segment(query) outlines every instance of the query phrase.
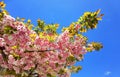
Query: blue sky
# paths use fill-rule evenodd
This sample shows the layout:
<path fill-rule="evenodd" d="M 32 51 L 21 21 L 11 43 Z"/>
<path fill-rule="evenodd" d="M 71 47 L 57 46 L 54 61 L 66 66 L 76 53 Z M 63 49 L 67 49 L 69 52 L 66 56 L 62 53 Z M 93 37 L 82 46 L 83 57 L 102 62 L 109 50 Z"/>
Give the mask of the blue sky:
<path fill-rule="evenodd" d="M 86 54 L 83 62 L 79 62 L 75 65 L 82 65 L 83 69 L 78 73 L 76 74 L 72 74 L 72 77 L 120 77 L 120 54 L 120 13 L 119 4 L 120 6 L 120 1 L 118 0 L 5 0 L 5 2 L 7 5 L 6 9 L 8 10 L 13 17 L 17 17 L 17 16 L 26 18 L 27 19 L 31 19 L 34 25 L 35 23 L 36 25 L 36 20 L 39 18 L 43 20 L 47 23 L 59 23 L 60 25 L 60 29 L 64 26 L 68 26 L 72 21 L 76 21 L 84 12 L 89 11 L 96 11 L 97 9 L 101 9 L 101 13 L 105 14 L 102 21 L 99 22 L 98 27 L 98 28 L 92 31 L 88 31 L 90 32 L 86 33 L 87 37 L 88 35 L 89 41 L 98 41 L 103 43 L 104 47 L 100 52 L 94 52 Z"/>

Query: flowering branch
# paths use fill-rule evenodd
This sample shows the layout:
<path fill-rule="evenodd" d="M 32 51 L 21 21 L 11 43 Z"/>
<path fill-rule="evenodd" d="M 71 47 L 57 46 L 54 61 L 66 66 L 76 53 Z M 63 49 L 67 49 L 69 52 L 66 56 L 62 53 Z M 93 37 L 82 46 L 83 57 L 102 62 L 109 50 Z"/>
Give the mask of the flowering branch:
<path fill-rule="evenodd" d="M 84 54 L 88 53 L 86 52 L 91 52 L 95 50 L 99 51 L 102 47 L 103 47 L 101 43 L 95 42 L 88 43 L 88 38 L 83 35 L 83 33 L 88 31 L 97 27 L 98 21 L 102 19 L 103 14 L 99 15 L 100 11 L 101 10 L 98 10 L 94 12 L 85 12 L 78 20 L 78 21 L 72 23 L 67 27 L 62 29 L 62 33 L 61 34 L 57 33 L 57 30 L 59 26 L 59 24 L 47 24 L 43 21 L 39 19 L 38 19 L 37 23 L 38 23 L 36 27 L 34 27 L 32 23 L 31 25 L 31 19 L 26 22 L 24 22 L 25 18 L 14 18 L 5 10 L 5 6 L 4 2 L 0 2 L 0 68 L 2 68 L 6 70 L 5 72 L 9 77 L 12 73 L 12 75 L 18 77 L 29 77 L 35 75 L 37 75 L 41 77 L 70 77 L 71 73 L 73 72 L 77 72 L 82 69 L 81 66 L 74 66 L 75 63 L 79 61 L 83 60 Z M 35 72 L 36 74 L 33 73 Z"/>

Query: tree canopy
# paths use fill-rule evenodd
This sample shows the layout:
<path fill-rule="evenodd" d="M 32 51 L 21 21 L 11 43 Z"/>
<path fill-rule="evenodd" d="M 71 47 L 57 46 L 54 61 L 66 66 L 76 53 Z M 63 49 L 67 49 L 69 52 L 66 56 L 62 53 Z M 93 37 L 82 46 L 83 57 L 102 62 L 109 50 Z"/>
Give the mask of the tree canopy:
<path fill-rule="evenodd" d="M 98 21 L 102 19 L 103 14 L 98 14 L 100 13 L 100 9 L 94 12 L 85 12 L 76 22 L 72 22 L 69 26 L 62 29 L 62 33 L 58 33 L 57 30 L 59 26 L 59 24 L 58 23 L 52 24 L 46 24 L 43 20 L 39 19 L 37 21 L 37 26 L 34 26 L 31 22 L 31 20 L 27 20 L 27 22 L 23 21 L 26 19 L 17 17 L 17 18 L 12 17 L 5 9 L 6 4 L 4 2 L 0 2 L 0 69 L 3 71 L 0 71 L 0 75 L 7 76 L 5 75 L 11 76 L 11 75 L 15 77 L 70 77 L 71 73 L 73 72 L 77 72 L 83 68 L 80 66 L 75 66 L 75 62 L 82 61 L 84 57 L 84 54 L 94 51 L 98 51 L 103 47 L 101 43 L 97 42 L 88 42 L 88 38 L 82 34 L 90 30 L 97 28 Z"/>

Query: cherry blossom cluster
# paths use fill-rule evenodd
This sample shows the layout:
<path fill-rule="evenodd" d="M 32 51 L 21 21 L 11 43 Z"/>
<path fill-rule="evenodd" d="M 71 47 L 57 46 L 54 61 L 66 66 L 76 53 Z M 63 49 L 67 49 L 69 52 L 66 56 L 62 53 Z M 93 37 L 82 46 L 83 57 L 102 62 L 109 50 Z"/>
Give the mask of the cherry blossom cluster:
<path fill-rule="evenodd" d="M 34 73 L 37 73 L 39 77 L 62 77 L 70 77 L 71 72 L 73 72 L 71 68 L 76 62 L 82 60 L 83 58 L 83 56 L 87 51 L 85 47 L 85 43 L 84 45 L 85 39 L 81 37 L 75 36 L 71 37 L 70 34 L 69 30 L 66 30 L 62 33 L 56 37 L 53 37 L 56 39 L 53 41 L 51 41 L 46 38 L 41 38 L 34 30 L 30 30 L 26 25 L 24 22 L 18 21 L 14 18 L 9 15 L 4 15 L 1 21 L 0 22 L 0 67 L 14 72 L 16 75 L 19 74 L 22 76 L 30 76 Z M 79 30 L 80 27 L 81 26 L 76 24 L 75 29 L 78 30 Z M 42 37 L 45 37 L 49 35 L 50 34 L 44 33 L 43 33 Z"/>
<path fill-rule="evenodd" d="M 97 42 L 93 42 L 89 43 L 88 44 L 87 37 L 83 36 L 83 33 L 93 29 L 97 27 L 98 21 L 102 19 L 103 14 L 99 15 L 100 11 L 100 9 L 94 12 L 86 12 L 79 18 L 77 22 L 75 22 L 71 23 L 68 27 L 62 29 L 63 32 L 61 34 L 57 33 L 57 29 L 59 25 L 60 24 L 45 24 L 43 20 L 38 19 L 36 28 L 32 23 L 31 25 L 31 19 L 26 22 L 24 21 L 24 17 L 23 19 L 17 18 L 16 19 L 10 15 L 9 14 L 5 8 L 6 4 L 2 1 L 0 3 L 0 76 L 7 77 L 70 77 L 72 72 L 77 72 L 81 70 L 81 66 L 75 66 L 76 61 L 82 61 L 84 56 L 87 52 L 93 52 L 91 51 L 96 50 L 98 51 L 103 47 L 101 43 Z"/>

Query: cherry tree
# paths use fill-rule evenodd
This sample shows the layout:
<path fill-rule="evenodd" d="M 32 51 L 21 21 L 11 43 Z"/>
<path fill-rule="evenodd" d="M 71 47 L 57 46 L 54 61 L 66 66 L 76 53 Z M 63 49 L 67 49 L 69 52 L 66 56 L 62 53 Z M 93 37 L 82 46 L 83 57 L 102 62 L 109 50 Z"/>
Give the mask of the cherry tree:
<path fill-rule="evenodd" d="M 98 51 L 103 47 L 101 43 L 95 42 L 88 42 L 88 38 L 82 34 L 97 27 L 98 22 L 104 14 L 99 14 L 101 10 L 98 10 L 94 12 L 85 12 L 76 22 L 72 22 L 69 26 L 62 29 L 62 33 L 57 33 L 57 30 L 59 26 L 59 24 L 47 24 L 42 20 L 38 19 L 37 22 L 37 26 L 35 26 L 31 23 L 31 19 L 26 22 L 24 20 L 26 19 L 20 18 L 15 18 L 10 15 L 5 9 L 5 5 L 4 2 L 0 2 L 0 71 L 0 75 L 4 77 L 53 77 L 70 77 L 72 72 L 77 72 L 83 68 L 80 66 L 75 66 L 75 62 L 82 61 L 84 57 L 84 54 L 91 52 L 95 50 Z"/>

